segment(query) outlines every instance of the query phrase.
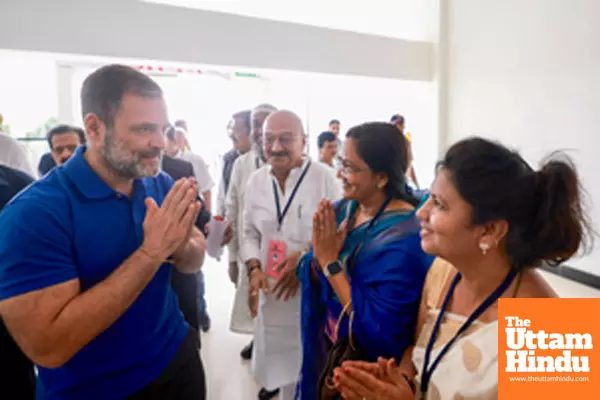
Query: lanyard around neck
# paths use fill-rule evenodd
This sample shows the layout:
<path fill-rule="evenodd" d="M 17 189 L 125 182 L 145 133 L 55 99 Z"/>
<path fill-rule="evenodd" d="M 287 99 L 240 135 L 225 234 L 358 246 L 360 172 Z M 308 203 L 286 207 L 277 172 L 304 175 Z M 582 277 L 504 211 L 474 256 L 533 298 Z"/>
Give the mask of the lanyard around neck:
<path fill-rule="evenodd" d="M 283 211 L 281 210 L 278 187 L 275 179 L 272 180 L 273 189 L 277 213 L 278 229 L 280 231 L 284 219 L 298 190 L 307 173 L 311 163 L 310 159 L 307 164 L 291 192 L 290 196 L 283 209 Z"/>
<path fill-rule="evenodd" d="M 518 273 L 517 268 L 512 268 L 504 280 L 495 290 L 467 319 L 454 336 L 442 349 L 429 368 L 428 368 L 432 350 L 440 329 L 441 323 L 454 291 L 462 276 L 459 272 L 452 282 L 436 321 L 435 325 L 428 343 L 425 353 L 425 357 L 420 387 L 423 397 L 427 391 L 430 380 L 434 371 L 451 347 L 456 341 L 473 323 L 479 317 L 495 302 L 499 299 L 502 294 L 506 291 Z"/>

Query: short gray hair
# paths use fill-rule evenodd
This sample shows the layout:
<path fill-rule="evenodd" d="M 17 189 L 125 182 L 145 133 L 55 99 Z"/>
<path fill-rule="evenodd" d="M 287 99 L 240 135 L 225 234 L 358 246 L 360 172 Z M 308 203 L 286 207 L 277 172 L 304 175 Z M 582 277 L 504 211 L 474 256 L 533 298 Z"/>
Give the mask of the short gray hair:
<path fill-rule="evenodd" d="M 159 85 L 149 77 L 133 68 L 123 65 L 114 64 L 101 67 L 95 71 L 86 78 L 83 84 L 81 92 L 81 109 L 83 118 L 90 113 L 96 114 L 101 121 L 105 123 L 108 127 L 112 127 L 114 116 L 120 107 L 123 96 L 127 93 L 143 97 L 162 97 L 162 91 Z"/>
<path fill-rule="evenodd" d="M 279 110 L 274 106 L 270 104 L 266 103 L 264 103 L 257 106 L 253 109 L 252 108 L 252 113 L 261 112 L 274 112 Z"/>

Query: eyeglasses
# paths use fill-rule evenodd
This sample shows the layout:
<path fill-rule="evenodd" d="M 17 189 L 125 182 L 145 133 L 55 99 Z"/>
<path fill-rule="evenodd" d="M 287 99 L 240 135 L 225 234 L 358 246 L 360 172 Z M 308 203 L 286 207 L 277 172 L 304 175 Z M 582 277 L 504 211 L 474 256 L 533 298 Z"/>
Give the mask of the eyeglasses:
<path fill-rule="evenodd" d="M 277 140 L 278 142 L 279 140 L 280 145 L 284 147 L 288 146 L 294 143 L 299 136 L 297 135 L 289 134 L 285 134 L 278 137 L 266 136 L 264 136 L 264 138 L 263 142 L 268 146 L 273 146 Z"/>
<path fill-rule="evenodd" d="M 337 158 L 336 156 L 338 166 L 338 170 L 344 175 L 355 174 L 366 171 L 368 169 L 366 168 L 362 168 L 352 164 L 342 158 L 338 156 Z"/>

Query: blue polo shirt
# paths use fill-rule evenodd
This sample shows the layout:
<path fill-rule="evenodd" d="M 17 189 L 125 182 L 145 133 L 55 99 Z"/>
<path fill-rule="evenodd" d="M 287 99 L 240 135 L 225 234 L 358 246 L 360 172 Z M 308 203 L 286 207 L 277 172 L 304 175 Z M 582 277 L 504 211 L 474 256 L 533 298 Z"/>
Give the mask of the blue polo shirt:
<path fill-rule="evenodd" d="M 55 169 L 14 198 L 0 214 L 0 300 L 76 279 L 79 279 L 82 293 L 105 279 L 141 245 L 143 237 L 142 224 L 146 211 L 144 197 L 153 197 L 160 206 L 174 181 L 163 172 L 156 177 L 135 180 L 132 198 L 116 192 L 103 182 L 83 158 L 85 147 L 80 147 L 72 158 L 63 166 Z M 154 277 L 131 307 L 109 328 L 89 343 L 62 367 L 55 369 L 39 368 L 37 399 L 122 399 L 138 391 L 157 378 L 176 354 L 188 329 L 178 306 L 176 296 L 170 285 L 171 265 L 163 264 Z"/>

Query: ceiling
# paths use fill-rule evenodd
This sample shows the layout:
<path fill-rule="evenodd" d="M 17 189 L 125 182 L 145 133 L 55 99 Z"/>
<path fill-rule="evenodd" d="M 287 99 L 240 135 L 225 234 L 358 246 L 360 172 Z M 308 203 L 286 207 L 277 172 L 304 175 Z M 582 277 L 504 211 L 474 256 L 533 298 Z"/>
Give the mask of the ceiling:
<path fill-rule="evenodd" d="M 371 0 L 367 2 L 360 0 L 140 0 L 146 2 L 188 8 L 221 12 L 277 21 L 288 22 L 395 38 L 409 40 L 436 42 L 438 21 L 438 8 L 439 0 Z"/>

